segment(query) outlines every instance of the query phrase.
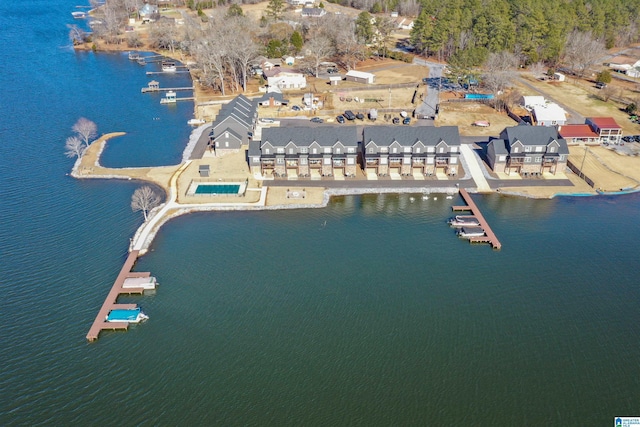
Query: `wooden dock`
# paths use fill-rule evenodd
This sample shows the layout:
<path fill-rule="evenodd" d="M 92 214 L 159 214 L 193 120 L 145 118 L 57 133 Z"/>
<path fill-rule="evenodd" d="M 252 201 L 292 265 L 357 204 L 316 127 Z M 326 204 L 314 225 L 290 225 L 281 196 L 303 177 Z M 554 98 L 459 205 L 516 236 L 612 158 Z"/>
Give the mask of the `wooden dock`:
<path fill-rule="evenodd" d="M 106 318 L 110 311 L 116 309 L 133 309 L 138 308 L 136 304 L 117 304 L 117 298 L 123 294 L 143 294 L 144 288 L 131 288 L 123 289 L 124 279 L 138 277 L 150 277 L 150 272 L 130 272 L 138 257 L 139 251 L 135 250 L 131 251 L 113 285 L 91 327 L 86 337 L 89 342 L 94 341 L 98 339 L 99 335 L 102 330 L 127 330 L 130 324 L 126 322 L 106 322 Z"/>
<path fill-rule="evenodd" d="M 494 249 L 501 249 L 501 244 L 489 225 L 481 213 L 479 209 L 471 197 L 465 189 L 459 189 L 460 194 L 467 204 L 466 206 L 452 206 L 452 211 L 470 211 L 473 217 L 475 217 L 478 221 L 486 236 L 476 237 L 470 237 L 469 239 L 470 243 L 490 243 Z"/>
<path fill-rule="evenodd" d="M 191 71 L 187 70 L 183 70 L 185 71 L 147 71 L 146 73 L 147 75 L 166 74 L 173 74 L 188 73 Z"/>
<path fill-rule="evenodd" d="M 141 93 L 157 92 L 168 91 L 179 91 L 194 90 L 194 88 L 192 87 L 169 88 L 151 87 L 147 87 L 145 88 L 141 88 Z"/>

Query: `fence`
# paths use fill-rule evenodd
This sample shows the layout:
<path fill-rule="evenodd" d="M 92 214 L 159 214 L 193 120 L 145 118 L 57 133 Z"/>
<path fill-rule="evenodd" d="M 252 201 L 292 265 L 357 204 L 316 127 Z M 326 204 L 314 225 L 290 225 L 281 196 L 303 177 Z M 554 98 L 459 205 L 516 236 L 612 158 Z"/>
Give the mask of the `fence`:
<path fill-rule="evenodd" d="M 589 185 L 593 188 L 595 188 L 595 184 L 593 180 L 592 180 L 583 173 L 581 172 L 579 168 L 570 161 L 568 159 L 567 164 L 570 170 L 571 170 L 579 177 L 582 179 Z"/>

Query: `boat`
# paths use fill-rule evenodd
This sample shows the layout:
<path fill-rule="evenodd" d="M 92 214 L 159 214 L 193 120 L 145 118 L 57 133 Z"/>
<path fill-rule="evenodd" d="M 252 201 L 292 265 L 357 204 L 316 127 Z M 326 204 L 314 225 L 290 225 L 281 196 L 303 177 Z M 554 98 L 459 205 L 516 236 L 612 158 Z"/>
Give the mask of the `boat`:
<path fill-rule="evenodd" d="M 471 227 L 465 226 L 460 229 L 457 233 L 458 236 L 462 238 L 466 238 L 468 239 L 472 237 L 481 237 L 485 236 L 485 234 L 483 229 L 479 227 Z"/>
<path fill-rule="evenodd" d="M 163 61 L 161 65 L 163 73 L 164 72 L 176 72 L 177 70 L 176 63 L 172 61 Z"/>
<path fill-rule="evenodd" d="M 146 61 L 144 57 L 140 56 L 137 60 L 137 63 L 140 65 L 146 65 Z"/>
<path fill-rule="evenodd" d="M 105 320 L 107 322 L 118 322 L 135 323 L 139 323 L 150 318 L 145 314 L 143 313 L 141 308 L 137 308 L 133 309 L 115 309 L 110 311 Z"/>
<path fill-rule="evenodd" d="M 133 51 L 128 53 L 128 59 L 131 60 L 138 60 L 140 57 L 139 53 Z"/>
<path fill-rule="evenodd" d="M 191 119 L 188 121 L 188 125 L 194 126 L 198 126 L 206 123 L 205 122 L 205 121 L 201 119 Z"/>
<path fill-rule="evenodd" d="M 83 19 L 87 17 L 87 13 L 85 12 L 79 11 L 78 11 L 71 12 L 71 13 L 74 19 Z"/>
<path fill-rule="evenodd" d="M 479 127 L 488 127 L 490 126 L 490 122 L 481 120 L 473 122 L 473 125 Z"/>
<path fill-rule="evenodd" d="M 458 215 L 448 220 L 448 222 L 451 226 L 456 227 L 465 227 L 463 226 L 472 227 L 476 227 L 480 225 L 479 221 L 473 216 Z"/>
<path fill-rule="evenodd" d="M 147 277 L 130 277 L 125 279 L 122 285 L 122 289 L 128 289 L 135 288 L 147 290 L 153 290 L 156 288 L 157 284 L 156 278 L 152 276 Z"/>

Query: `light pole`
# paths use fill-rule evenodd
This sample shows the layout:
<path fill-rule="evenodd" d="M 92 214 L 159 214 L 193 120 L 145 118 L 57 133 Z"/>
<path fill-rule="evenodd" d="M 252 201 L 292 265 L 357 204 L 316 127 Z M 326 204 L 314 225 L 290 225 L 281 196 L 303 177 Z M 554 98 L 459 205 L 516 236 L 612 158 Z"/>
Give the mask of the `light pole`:
<path fill-rule="evenodd" d="M 584 176 L 582 172 L 583 168 L 585 162 L 588 149 L 587 145 L 585 143 L 585 150 L 583 158 L 580 169 L 579 174 L 580 172 L 580 178 L 584 178 L 582 177 Z"/>

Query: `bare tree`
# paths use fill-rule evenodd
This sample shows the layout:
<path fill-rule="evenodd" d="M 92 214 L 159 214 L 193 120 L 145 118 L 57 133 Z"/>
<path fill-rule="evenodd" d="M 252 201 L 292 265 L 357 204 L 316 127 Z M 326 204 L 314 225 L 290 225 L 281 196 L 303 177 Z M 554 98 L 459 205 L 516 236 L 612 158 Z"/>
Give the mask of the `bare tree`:
<path fill-rule="evenodd" d="M 93 122 L 83 117 L 82 117 L 72 126 L 72 131 L 76 133 L 80 139 L 84 142 L 87 147 L 91 144 L 91 140 L 97 136 L 97 125 Z"/>
<path fill-rule="evenodd" d="M 65 155 L 70 158 L 76 157 L 80 158 L 84 153 L 87 147 L 86 147 L 81 139 L 77 136 L 72 136 L 67 138 L 65 145 Z"/>
<path fill-rule="evenodd" d="M 587 69 L 605 55 L 606 51 L 604 43 L 593 38 L 591 32 L 581 32 L 574 29 L 567 37 L 567 41 L 565 45 L 563 59 L 571 68 L 575 72 L 582 77 Z"/>
<path fill-rule="evenodd" d="M 544 63 L 540 62 L 536 62 L 529 67 L 530 72 L 532 73 L 535 78 L 539 78 L 543 76 L 545 73 L 545 67 Z"/>
<path fill-rule="evenodd" d="M 133 211 L 142 211 L 144 216 L 146 222 L 148 218 L 148 212 L 160 204 L 160 197 L 148 186 L 144 186 L 135 190 L 132 196 L 131 203 L 131 207 Z"/>
<path fill-rule="evenodd" d="M 386 57 L 387 51 L 387 46 L 391 38 L 391 34 L 392 34 L 395 28 L 395 23 L 390 19 L 386 17 L 376 17 L 374 23 L 374 27 L 376 31 L 375 38 L 376 43 L 379 55 Z"/>
<path fill-rule="evenodd" d="M 176 47 L 179 43 L 180 35 L 180 31 L 174 22 L 161 20 L 150 25 L 149 38 L 153 47 L 161 49 L 166 49 L 174 53 Z"/>
<path fill-rule="evenodd" d="M 507 87 L 511 86 L 511 84 L 516 75 L 515 69 L 518 63 L 518 58 L 513 54 L 506 51 L 496 53 L 491 53 L 486 61 L 484 65 L 485 69 L 485 74 L 483 74 L 483 83 L 492 93 L 497 94 L 502 93 Z"/>
<path fill-rule="evenodd" d="M 320 63 L 334 53 L 334 48 L 331 42 L 328 38 L 323 35 L 316 35 L 307 43 L 305 47 L 308 55 L 313 62 L 315 71 L 315 77 L 317 78 L 319 73 L 319 69 Z"/>
<path fill-rule="evenodd" d="M 86 41 L 87 37 L 87 36 L 86 32 L 78 27 L 77 25 L 73 24 L 68 24 L 67 27 L 69 30 L 69 38 L 70 40 L 74 45 L 82 43 Z"/>

